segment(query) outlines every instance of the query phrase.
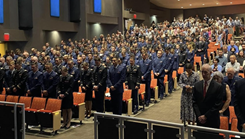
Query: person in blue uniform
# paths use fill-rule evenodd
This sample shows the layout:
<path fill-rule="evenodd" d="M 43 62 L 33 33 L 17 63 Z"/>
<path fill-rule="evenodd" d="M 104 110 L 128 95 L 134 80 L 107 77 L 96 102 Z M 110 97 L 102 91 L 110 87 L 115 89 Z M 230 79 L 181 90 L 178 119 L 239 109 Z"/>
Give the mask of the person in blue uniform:
<path fill-rule="evenodd" d="M 132 109 L 135 115 L 138 111 L 138 91 L 140 87 L 141 77 L 141 70 L 139 66 L 137 65 L 135 65 L 135 60 L 134 56 L 132 57 L 130 57 L 129 62 L 130 60 L 130 65 L 129 65 L 125 68 L 127 69 L 126 74 L 126 82 L 125 80 L 126 89 L 128 89 L 132 90 L 132 96 L 131 96 L 133 100 L 133 109 Z"/>
<path fill-rule="evenodd" d="M 47 63 L 46 62 L 45 67 L 46 72 L 44 74 L 42 87 L 42 91 L 43 97 L 52 98 L 57 98 L 56 92 L 56 88 L 59 82 L 59 75 L 55 72 L 53 71 L 53 67 L 52 63 Z"/>
<path fill-rule="evenodd" d="M 73 90 L 74 92 L 78 92 L 79 88 L 78 80 L 79 81 L 80 80 L 80 76 L 79 69 L 74 66 L 74 62 L 71 60 L 69 60 L 68 63 L 68 73 L 73 76 L 74 81 L 73 86 Z"/>
<path fill-rule="evenodd" d="M 207 50 L 206 49 L 206 45 L 204 44 L 207 44 L 203 41 L 203 37 L 200 37 L 199 40 L 200 41 L 196 43 L 196 56 L 200 56 L 201 58 L 202 64 L 204 61 L 204 55 L 205 55 Z"/>
<path fill-rule="evenodd" d="M 151 77 L 152 61 L 148 58 L 148 54 L 146 53 L 142 53 L 142 60 L 140 60 L 139 64 L 142 74 L 141 79 L 143 84 L 145 84 L 145 99 L 146 105 L 148 108 L 150 101 L 151 95 L 150 91 Z"/>
<path fill-rule="evenodd" d="M 159 87 L 158 94 L 159 92 L 160 99 L 164 99 L 163 98 L 165 94 L 164 93 L 165 89 L 164 85 L 163 81 L 164 83 L 164 77 L 165 75 L 164 68 L 166 64 L 165 58 L 161 55 L 164 55 L 161 53 L 164 53 L 160 50 L 158 50 L 157 54 L 157 58 L 152 61 L 152 68 L 154 76 L 154 78 L 158 79 L 157 80 L 157 84 Z"/>
<path fill-rule="evenodd" d="M 0 94 L 2 94 L 4 81 L 5 73 L 4 69 L 1 67 L 0 70 Z"/>
<path fill-rule="evenodd" d="M 101 60 L 102 59 L 98 58 L 93 59 L 95 60 L 95 64 L 96 66 L 94 67 L 93 74 L 93 88 L 95 92 L 96 111 L 99 112 L 104 112 L 104 107 L 105 107 L 104 103 L 105 99 L 106 83 L 107 77 L 107 70 L 106 66 L 105 66 L 101 64 Z"/>
<path fill-rule="evenodd" d="M 62 58 L 60 57 L 56 57 L 55 60 L 55 66 L 53 68 L 54 72 L 55 72 L 59 75 L 61 75 L 62 62 Z"/>
<path fill-rule="evenodd" d="M 86 62 L 84 62 L 83 65 L 83 69 L 81 75 L 81 84 L 82 92 L 85 92 L 85 101 L 86 113 L 86 117 L 89 118 L 90 118 L 91 114 L 92 104 L 92 98 L 93 84 L 92 86 L 93 80 L 93 69 L 89 69 L 89 64 Z"/>
<path fill-rule="evenodd" d="M 122 68 L 124 67 L 118 65 L 118 60 L 115 56 L 112 60 L 113 65 L 112 65 L 108 71 L 108 80 L 107 80 L 109 88 L 110 88 L 111 102 L 112 104 L 113 114 L 116 114 L 121 115 L 122 113 L 122 99 L 124 90 L 123 88 L 123 84 L 125 80 L 126 76 L 126 68 Z"/>
<path fill-rule="evenodd" d="M 26 92 L 26 82 L 28 78 L 28 72 L 22 68 L 22 60 L 17 59 L 17 61 L 15 63 L 15 67 L 16 71 L 13 77 L 13 82 L 14 82 L 10 89 L 12 93 L 12 95 L 15 95 L 24 96 Z"/>
<path fill-rule="evenodd" d="M 62 98 L 62 103 L 61 107 L 63 116 L 63 123 L 61 128 L 66 128 L 66 129 L 70 128 L 72 115 L 73 99 L 73 83 L 74 81 L 73 76 L 68 74 L 68 69 L 66 67 L 62 67 L 61 72 L 60 78 L 59 79 L 59 83 L 56 90 L 58 95 L 61 100 Z"/>
<path fill-rule="evenodd" d="M 15 62 L 13 61 L 11 61 L 9 66 L 9 70 L 6 71 L 4 81 L 4 86 L 6 90 L 6 94 L 8 95 L 12 95 L 10 94 L 12 93 L 10 88 L 14 85 L 13 77 L 14 77 L 16 71 L 15 68 Z"/>
<path fill-rule="evenodd" d="M 28 96 L 37 97 L 41 97 L 41 88 L 43 81 L 43 76 L 42 71 L 41 73 L 38 69 L 38 63 L 31 63 L 31 70 L 33 70 L 28 73 L 28 79 L 26 83 L 27 91 Z"/>
<path fill-rule="evenodd" d="M 166 47 L 165 50 L 165 54 L 164 54 L 166 65 L 165 63 L 164 69 L 165 75 L 169 75 L 168 76 L 169 87 L 168 85 L 169 90 L 168 88 L 169 93 L 172 93 L 173 85 L 173 81 L 172 76 L 173 68 L 174 58 L 173 54 L 170 53 L 170 47 Z M 166 91 L 165 93 L 167 93 Z"/>

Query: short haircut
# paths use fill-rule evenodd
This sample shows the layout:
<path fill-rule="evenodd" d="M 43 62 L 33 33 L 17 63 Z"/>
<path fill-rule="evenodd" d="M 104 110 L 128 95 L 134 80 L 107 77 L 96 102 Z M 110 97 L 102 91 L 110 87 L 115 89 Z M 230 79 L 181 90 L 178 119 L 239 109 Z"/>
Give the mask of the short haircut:
<path fill-rule="evenodd" d="M 218 58 L 214 58 L 214 60 L 216 60 L 219 64 L 219 59 Z"/>
<path fill-rule="evenodd" d="M 94 61 L 100 61 L 102 60 L 98 57 L 96 57 L 95 56 Z"/>
<path fill-rule="evenodd" d="M 66 72 L 68 72 L 68 68 L 64 66 L 61 68 L 61 71 Z"/>
<path fill-rule="evenodd" d="M 89 63 L 85 62 L 84 61 L 82 65 L 85 66 L 89 66 Z"/>
<path fill-rule="evenodd" d="M 37 62 L 33 62 L 32 61 L 31 66 L 36 65 L 34 66 L 38 67 L 38 63 Z"/>
<path fill-rule="evenodd" d="M 216 71 L 213 73 L 213 77 L 216 76 L 220 77 L 223 81 L 224 76 L 220 71 Z"/>
<path fill-rule="evenodd" d="M 49 63 L 44 64 L 47 65 L 51 67 L 53 67 L 53 64 L 49 62 Z"/>
<path fill-rule="evenodd" d="M 210 72 L 212 71 L 212 67 L 208 64 L 204 64 L 202 67 L 202 68 L 207 67 Z"/>
<path fill-rule="evenodd" d="M 193 67 L 191 63 L 187 63 L 185 66 L 186 69 L 192 69 Z"/>

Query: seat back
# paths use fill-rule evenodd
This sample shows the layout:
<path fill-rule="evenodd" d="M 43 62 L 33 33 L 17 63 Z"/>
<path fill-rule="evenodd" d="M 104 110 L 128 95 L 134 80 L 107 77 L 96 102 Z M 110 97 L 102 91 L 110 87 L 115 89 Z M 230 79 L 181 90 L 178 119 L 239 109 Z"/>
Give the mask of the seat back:
<path fill-rule="evenodd" d="M 84 102 L 85 100 L 85 93 L 73 93 L 73 99 L 74 103 L 79 104 Z"/>
<path fill-rule="evenodd" d="M 151 86 L 150 84 L 151 88 L 153 88 L 157 86 L 157 79 L 152 79 L 151 82 Z"/>
<path fill-rule="evenodd" d="M 31 105 L 31 109 L 38 109 L 36 110 L 44 109 L 46 104 L 46 98 L 34 97 Z"/>
<path fill-rule="evenodd" d="M 5 95 L 0 95 L 0 101 L 5 101 L 6 97 Z"/>
<path fill-rule="evenodd" d="M 220 129 L 228 130 L 229 128 L 228 117 L 226 116 L 220 116 Z"/>
<path fill-rule="evenodd" d="M 244 73 L 239 73 L 239 76 L 243 78 L 244 78 Z"/>
<path fill-rule="evenodd" d="M 32 99 L 33 98 L 29 97 L 21 96 L 19 100 L 19 103 L 24 103 L 25 104 L 25 108 L 30 107 Z"/>
<path fill-rule="evenodd" d="M 174 70 L 172 73 L 172 77 L 173 79 L 177 77 L 177 73 L 176 75 L 177 72 Z"/>
<path fill-rule="evenodd" d="M 4 95 L 6 95 L 6 89 L 4 87 L 2 93 Z"/>
<path fill-rule="evenodd" d="M 138 92 L 139 92 L 140 95 L 142 93 L 145 92 L 145 84 L 140 84 L 140 88 Z"/>
<path fill-rule="evenodd" d="M 182 74 L 184 71 L 184 67 L 179 67 L 178 72 L 178 74 Z"/>
<path fill-rule="evenodd" d="M 82 91 L 81 86 L 79 86 L 79 91 L 81 94 Z"/>
<path fill-rule="evenodd" d="M 165 75 L 164 78 L 164 85 L 168 80 L 168 75 Z"/>
<path fill-rule="evenodd" d="M 231 125 L 231 119 L 233 118 L 237 118 L 234 110 L 234 106 L 229 106 L 229 110 L 230 114 L 229 122 Z"/>
<path fill-rule="evenodd" d="M 124 102 L 125 101 L 131 98 L 132 90 L 126 89 L 128 90 L 124 90 L 123 97 Z"/>
<path fill-rule="evenodd" d="M 17 103 L 19 99 L 19 96 L 8 95 L 6 98 L 6 101 L 9 102 L 13 102 Z"/>
<path fill-rule="evenodd" d="M 231 131 L 235 131 L 239 132 L 239 130 L 237 128 L 238 121 L 237 118 L 232 118 L 231 121 Z"/>
<path fill-rule="evenodd" d="M 47 104 L 45 110 L 47 110 L 56 111 L 61 109 L 61 99 L 48 99 Z"/>
<path fill-rule="evenodd" d="M 109 93 L 110 92 L 110 88 L 107 87 L 106 89 L 106 93 Z"/>
<path fill-rule="evenodd" d="M 226 38 L 230 41 L 232 37 L 232 34 L 228 34 L 228 38 Z"/>
<path fill-rule="evenodd" d="M 197 62 L 198 64 L 201 60 L 201 57 L 197 56 L 195 56 L 194 59 L 194 64 L 195 66 Z"/>

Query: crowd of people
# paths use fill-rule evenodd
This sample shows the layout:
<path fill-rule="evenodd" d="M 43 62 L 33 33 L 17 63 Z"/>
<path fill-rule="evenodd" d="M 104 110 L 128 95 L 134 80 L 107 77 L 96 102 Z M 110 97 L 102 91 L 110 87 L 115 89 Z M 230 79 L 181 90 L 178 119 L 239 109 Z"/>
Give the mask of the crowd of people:
<path fill-rule="evenodd" d="M 123 83 L 125 83 L 125 88 L 132 90 L 133 108 L 134 113 L 138 113 L 138 91 L 141 84 L 145 84 L 145 98 L 146 106 L 149 106 L 151 96 L 150 89 L 152 71 L 159 87 L 158 93 L 161 100 L 173 91 L 173 84 L 172 73 L 181 67 L 185 67 L 185 72 L 179 77 L 179 85 L 183 88 L 181 104 L 181 120 L 190 122 L 205 124 L 206 118 L 211 119 L 211 111 L 206 117 L 202 114 L 215 103 L 205 103 L 206 107 L 199 103 L 201 97 L 196 96 L 196 100 L 192 103 L 192 98 L 195 93 L 194 89 L 196 84 L 200 80 L 198 74 L 193 71 L 194 57 L 199 55 L 203 63 L 209 63 L 207 50 L 209 42 L 216 42 L 216 45 L 220 45 L 217 56 L 213 58 L 213 65 L 209 67 L 205 64 L 201 71 L 205 73 L 209 85 L 211 75 L 220 77 L 221 75 L 228 74 L 221 81 L 217 79 L 217 84 L 212 81 L 216 89 L 220 89 L 219 83 L 224 84 L 224 100 L 223 107 L 217 111 L 224 114 L 228 106 L 237 104 L 235 98 L 236 88 L 234 83 L 239 80 L 238 73 L 243 72 L 245 44 L 242 39 L 236 43 L 228 40 L 228 33 L 239 36 L 243 31 L 243 19 L 234 19 L 230 18 L 215 19 L 208 17 L 206 14 L 202 20 L 198 16 L 184 20 L 179 19 L 172 22 L 165 21 L 157 24 L 153 22 L 149 28 L 143 24 L 139 26 L 136 24 L 124 33 L 118 31 L 105 37 L 102 33 L 99 37 L 95 37 L 91 40 L 87 39 L 82 39 L 78 41 L 73 41 L 70 39 L 66 42 L 62 40 L 59 45 L 51 46 L 47 42 L 40 51 L 33 47 L 30 53 L 26 50 L 22 53 L 20 49 L 12 50 L 7 50 L 5 55 L 0 58 L 0 82 L 1 80 L 0 89 L 5 88 L 7 95 L 26 95 L 36 97 L 58 98 L 62 99 L 62 107 L 64 123 L 62 127 L 69 128 L 72 111 L 73 101 L 73 92 L 78 92 L 80 87 L 86 94 L 85 98 L 86 106 L 86 116 L 89 118 L 91 114 L 92 102 L 92 92 L 95 92 L 96 111 L 100 112 L 104 112 L 104 103 L 106 87 L 110 88 L 110 94 L 113 110 L 113 114 L 122 114 L 122 109 Z M 169 90 L 165 93 L 164 78 L 168 74 Z M 205 107 L 206 110 L 202 111 L 197 107 Z M 211 96 L 211 101 L 215 101 Z M 212 110 L 216 112 L 216 108 Z"/>

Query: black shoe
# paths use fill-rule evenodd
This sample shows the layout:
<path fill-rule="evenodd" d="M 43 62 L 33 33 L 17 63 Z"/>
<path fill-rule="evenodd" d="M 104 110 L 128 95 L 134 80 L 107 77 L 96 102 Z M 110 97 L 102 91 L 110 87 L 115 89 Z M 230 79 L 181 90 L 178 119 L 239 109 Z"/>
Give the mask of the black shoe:
<path fill-rule="evenodd" d="M 134 110 L 134 114 L 137 114 L 138 112 L 138 110 Z"/>
<path fill-rule="evenodd" d="M 91 115 L 89 115 L 88 114 L 87 119 L 90 119 Z"/>
<path fill-rule="evenodd" d="M 66 126 L 67 125 L 62 125 L 61 128 L 65 128 Z"/>
<path fill-rule="evenodd" d="M 149 107 L 149 103 L 146 103 L 146 107 Z"/>
<path fill-rule="evenodd" d="M 69 129 L 71 127 L 69 126 L 70 127 L 65 127 L 65 129 Z"/>

